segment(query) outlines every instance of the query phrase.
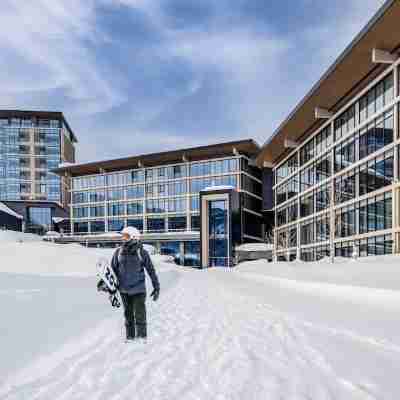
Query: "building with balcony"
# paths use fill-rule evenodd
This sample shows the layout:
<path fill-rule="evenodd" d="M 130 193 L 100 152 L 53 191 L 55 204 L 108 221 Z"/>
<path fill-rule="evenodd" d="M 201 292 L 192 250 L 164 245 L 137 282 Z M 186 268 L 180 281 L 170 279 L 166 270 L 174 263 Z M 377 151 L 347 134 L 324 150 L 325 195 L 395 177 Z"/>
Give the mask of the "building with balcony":
<path fill-rule="evenodd" d="M 201 236 L 208 249 L 203 266 L 216 265 L 230 266 L 233 262 L 232 246 L 243 242 L 263 240 L 262 191 L 261 170 L 254 165 L 254 159 L 260 148 L 252 139 L 232 142 L 165 152 L 141 155 L 119 159 L 61 167 L 53 171 L 61 176 L 69 176 L 71 183 L 71 201 L 70 205 L 71 233 L 76 236 L 88 237 L 101 234 L 121 231 L 126 226 L 134 226 L 142 232 L 144 242 L 156 246 L 162 254 L 172 254 L 179 263 L 187 265 L 200 265 Z M 201 213 L 201 194 L 204 194 L 204 213 Z"/>
<path fill-rule="evenodd" d="M 348 257 L 387 254 L 400 251 L 400 222 L 399 215 L 400 203 L 399 162 L 400 143 L 399 120 L 399 90 L 400 2 L 391 0 L 386 2 L 368 24 L 353 41 L 264 145 L 257 159 L 258 166 L 263 167 L 266 178 L 273 172 L 273 200 L 270 205 L 275 217 L 274 238 L 274 255 L 279 260 L 301 259 L 307 261 L 336 256 Z"/>
<path fill-rule="evenodd" d="M 42 232 L 53 228 L 53 218 L 60 218 L 69 216 L 66 210 L 69 203 L 69 192 L 66 184 L 62 182 L 64 178 L 50 172 L 62 163 L 75 161 L 75 143 L 78 141 L 61 112 L 8 110 L 0 110 L 0 201 L 23 217 L 22 228 L 27 231 Z"/>

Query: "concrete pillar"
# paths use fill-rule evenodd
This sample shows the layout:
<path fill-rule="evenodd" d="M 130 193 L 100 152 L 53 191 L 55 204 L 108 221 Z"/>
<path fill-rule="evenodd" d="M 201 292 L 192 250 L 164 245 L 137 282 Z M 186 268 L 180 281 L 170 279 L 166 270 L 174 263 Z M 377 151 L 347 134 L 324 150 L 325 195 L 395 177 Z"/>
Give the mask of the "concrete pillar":
<path fill-rule="evenodd" d="M 183 265 L 184 265 L 184 243 L 182 240 L 180 243 L 180 264 Z"/>

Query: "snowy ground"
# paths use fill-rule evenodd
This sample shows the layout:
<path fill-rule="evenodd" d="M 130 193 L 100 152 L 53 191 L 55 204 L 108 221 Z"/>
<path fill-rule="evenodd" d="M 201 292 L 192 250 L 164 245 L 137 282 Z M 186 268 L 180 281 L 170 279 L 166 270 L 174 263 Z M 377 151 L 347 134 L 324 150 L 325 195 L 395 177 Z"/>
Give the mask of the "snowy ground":
<path fill-rule="evenodd" d="M 326 263 L 269 264 L 263 261 L 246 263 L 233 270 L 214 269 L 203 271 L 193 270 L 164 263 L 161 257 L 154 256 L 162 287 L 159 302 L 148 301 L 149 327 L 150 336 L 147 343 L 123 344 L 121 312 L 110 308 L 107 298 L 95 291 L 94 263 L 99 256 L 112 254 L 110 250 L 97 250 L 68 245 L 64 246 L 32 241 L 20 243 L 0 238 L 0 313 L 2 320 L 0 327 L 0 399 L 197 399 L 201 400 L 216 399 L 399 399 L 398 373 L 400 366 L 400 258 L 386 257 L 357 261 L 340 261 L 333 265 Z"/>

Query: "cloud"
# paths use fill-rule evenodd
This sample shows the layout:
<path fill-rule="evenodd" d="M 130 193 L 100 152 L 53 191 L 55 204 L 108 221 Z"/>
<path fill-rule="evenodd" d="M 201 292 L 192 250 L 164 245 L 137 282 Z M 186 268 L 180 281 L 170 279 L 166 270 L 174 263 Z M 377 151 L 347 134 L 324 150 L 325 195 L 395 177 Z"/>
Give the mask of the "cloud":
<path fill-rule="evenodd" d="M 34 2 L 3 0 L 0 18 L 0 74 L 8 79 L 2 81 L 0 103 L 3 107 L 60 109 L 65 112 L 79 139 L 78 158 L 83 161 L 156 151 L 252 136 L 262 143 L 266 140 L 385 0 L 342 0 L 318 4 L 311 0 L 303 0 L 291 6 L 291 14 L 287 14 L 285 2 L 205 0 L 40 0 Z"/>
<path fill-rule="evenodd" d="M 34 101 L 50 103 L 56 91 L 57 97 L 52 101 L 59 106 L 66 105 L 69 111 L 76 112 L 94 113 L 107 110 L 125 100 L 124 95 L 113 88 L 105 75 L 96 62 L 94 55 L 90 50 L 89 44 L 104 39 L 96 29 L 95 20 L 95 9 L 92 1 L 68 0 L 38 0 L 34 2 L 3 0 L 0 18 L 0 53 L 3 61 L 0 65 L 0 75 L 8 78 L 2 84 L 1 102 L 3 106 L 14 106 L 17 101 L 19 108 L 39 106 Z M 8 104 L 7 99 L 15 97 L 16 101 Z"/>

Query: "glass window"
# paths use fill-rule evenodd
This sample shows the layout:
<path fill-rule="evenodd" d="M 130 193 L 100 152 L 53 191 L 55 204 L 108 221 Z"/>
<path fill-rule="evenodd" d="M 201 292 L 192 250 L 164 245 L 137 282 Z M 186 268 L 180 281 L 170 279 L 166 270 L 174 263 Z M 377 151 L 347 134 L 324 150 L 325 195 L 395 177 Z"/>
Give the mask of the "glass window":
<path fill-rule="evenodd" d="M 100 217 L 104 216 L 104 206 L 93 206 L 95 207 L 90 207 L 90 217 Z"/>
<path fill-rule="evenodd" d="M 117 216 L 124 215 L 125 213 L 125 204 L 121 203 L 113 203 L 108 205 L 108 215 L 111 216 Z"/>
<path fill-rule="evenodd" d="M 176 241 L 168 241 L 166 242 L 161 242 L 160 245 L 160 253 L 163 255 L 168 255 L 173 257 L 175 262 L 175 263 L 180 264 L 180 257 L 181 259 L 180 250 L 180 242 Z"/>
<path fill-rule="evenodd" d="M 144 185 L 139 185 L 137 186 L 132 186 L 127 188 L 126 191 L 127 199 L 134 199 L 143 198 L 144 196 Z"/>
<path fill-rule="evenodd" d="M 105 195 L 104 190 L 98 190 L 96 191 L 92 191 L 88 192 L 90 202 L 103 202 L 105 199 Z"/>
<path fill-rule="evenodd" d="M 285 225 L 287 222 L 287 209 L 285 206 L 284 208 L 277 210 L 277 224 L 278 226 Z"/>
<path fill-rule="evenodd" d="M 356 194 L 356 188 L 355 171 L 350 171 L 350 172 L 336 178 L 335 181 L 335 203 L 341 203 L 349 200 L 354 198 Z"/>
<path fill-rule="evenodd" d="M 199 209 L 199 196 L 192 196 L 190 201 L 191 203 L 191 211 L 198 211 Z"/>
<path fill-rule="evenodd" d="M 141 232 L 143 232 L 143 219 L 141 218 L 139 219 L 128 219 L 127 222 L 127 226 L 131 226 L 136 228 L 137 229 Z"/>
<path fill-rule="evenodd" d="M 300 163 L 301 167 L 303 165 L 314 157 L 314 139 L 312 139 L 304 145 L 300 150 Z"/>
<path fill-rule="evenodd" d="M 143 203 L 141 202 L 135 202 L 131 203 L 127 203 L 127 214 L 130 215 L 142 214 L 143 212 Z"/>
<path fill-rule="evenodd" d="M 362 234 L 367 232 L 368 230 L 368 217 L 367 204 L 367 200 L 366 200 L 359 202 L 359 233 Z"/>
<path fill-rule="evenodd" d="M 90 224 L 90 228 L 92 233 L 101 233 L 105 232 L 105 221 L 103 220 L 97 220 L 95 221 L 91 221 Z"/>
<path fill-rule="evenodd" d="M 287 219 L 288 217 L 288 222 L 293 222 L 297 220 L 298 216 L 298 205 L 297 201 L 288 206 L 288 214 Z"/>
<path fill-rule="evenodd" d="M 86 218 L 88 217 L 88 213 L 89 209 L 88 207 L 74 207 L 73 210 L 73 217 L 76 218 Z"/>
<path fill-rule="evenodd" d="M 108 230 L 111 232 L 121 232 L 124 227 L 124 220 L 122 219 L 112 219 L 108 220 Z"/>
<path fill-rule="evenodd" d="M 186 221 L 186 216 L 176 216 L 172 217 L 169 217 L 168 220 L 168 231 L 182 231 L 186 230 L 186 225 L 187 219 Z"/>
<path fill-rule="evenodd" d="M 312 219 L 305 222 L 301 222 L 300 226 L 301 244 L 310 244 L 314 242 L 314 222 Z"/>
<path fill-rule="evenodd" d="M 305 217 L 314 213 L 314 198 L 313 193 L 310 193 L 300 198 L 300 215 L 301 217 Z"/>
<path fill-rule="evenodd" d="M 166 205 L 168 201 L 169 200 L 159 199 L 153 199 L 151 200 L 147 200 L 146 203 L 146 207 L 147 213 L 162 213 L 166 212 Z"/>
<path fill-rule="evenodd" d="M 87 203 L 88 201 L 88 193 L 86 192 L 74 192 L 72 195 L 72 202 L 75 204 L 83 203 Z"/>
<path fill-rule="evenodd" d="M 28 207 L 28 221 L 29 229 L 33 228 L 37 228 L 45 231 L 50 230 L 52 225 L 51 212 L 51 208 L 45 207 Z"/>
<path fill-rule="evenodd" d="M 331 157 L 329 153 L 328 155 L 316 161 L 315 173 L 315 177 L 316 183 L 318 183 L 328 178 L 331 174 L 331 161 L 330 159 Z"/>
<path fill-rule="evenodd" d="M 200 229 L 200 216 L 198 215 L 192 215 L 191 218 L 191 230 L 194 231 L 199 231 Z"/>
<path fill-rule="evenodd" d="M 124 198 L 124 190 L 121 188 L 117 188 L 119 189 L 109 189 L 108 192 L 108 200 L 123 200 Z"/>
<path fill-rule="evenodd" d="M 322 211 L 323 210 L 329 207 L 331 198 L 329 187 L 325 185 L 316 190 L 316 212 Z"/>
<path fill-rule="evenodd" d="M 313 186 L 315 182 L 315 173 L 314 166 L 311 166 L 300 172 L 300 192 L 302 192 Z"/>
<path fill-rule="evenodd" d="M 131 171 L 130 178 L 130 182 L 127 183 L 143 183 L 144 181 L 144 171 L 142 170 L 133 170 L 135 171 Z"/>
<path fill-rule="evenodd" d="M 199 266 L 200 264 L 200 242 L 198 241 L 188 241 L 184 242 L 184 265 L 187 266 Z"/>
<path fill-rule="evenodd" d="M 150 232 L 164 232 L 165 230 L 165 219 L 163 218 L 147 218 L 147 231 Z"/>
<path fill-rule="evenodd" d="M 88 233 L 89 231 L 89 226 L 88 222 L 75 222 L 73 225 L 74 229 L 74 233 L 77 234 L 84 233 Z"/>
<path fill-rule="evenodd" d="M 337 118 L 334 122 L 335 136 L 335 140 L 337 140 L 344 136 L 348 133 L 354 128 L 355 124 L 355 105 L 351 106 Z"/>

